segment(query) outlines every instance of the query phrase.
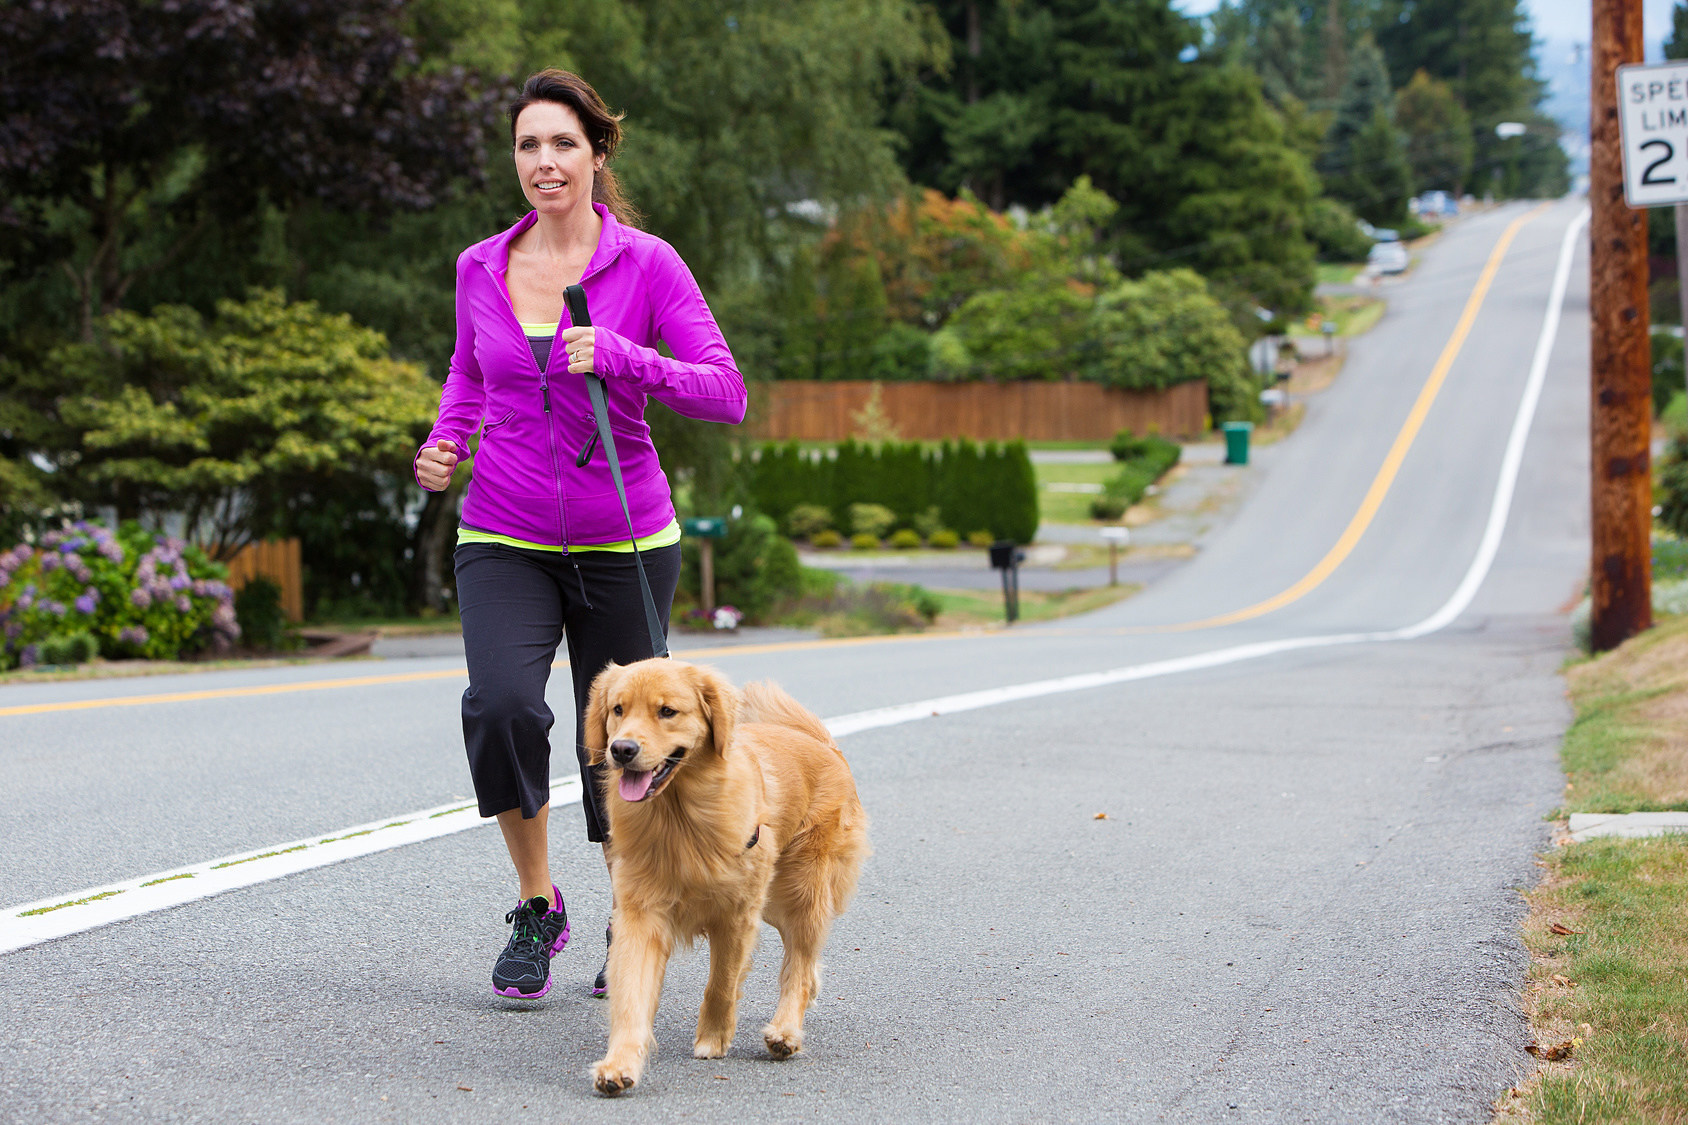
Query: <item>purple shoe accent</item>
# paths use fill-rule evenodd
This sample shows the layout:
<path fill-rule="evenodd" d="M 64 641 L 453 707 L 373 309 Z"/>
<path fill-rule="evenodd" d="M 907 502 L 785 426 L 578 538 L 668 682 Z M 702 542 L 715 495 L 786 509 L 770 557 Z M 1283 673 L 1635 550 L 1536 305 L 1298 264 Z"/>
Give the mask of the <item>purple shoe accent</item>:
<path fill-rule="evenodd" d="M 555 957 L 564 947 L 569 939 L 570 933 L 569 925 L 566 919 L 566 908 L 562 911 L 565 915 L 564 927 L 550 950 L 550 956 Z M 557 886 L 553 883 L 552 913 L 558 912 L 558 904 L 563 904 L 563 899 Z"/>
<path fill-rule="evenodd" d="M 548 976 L 543 987 L 536 993 L 524 993 L 515 988 L 505 989 L 495 988 L 495 993 L 505 997 L 526 1000 L 536 1000 L 545 997 L 551 988 L 552 979 Z"/>

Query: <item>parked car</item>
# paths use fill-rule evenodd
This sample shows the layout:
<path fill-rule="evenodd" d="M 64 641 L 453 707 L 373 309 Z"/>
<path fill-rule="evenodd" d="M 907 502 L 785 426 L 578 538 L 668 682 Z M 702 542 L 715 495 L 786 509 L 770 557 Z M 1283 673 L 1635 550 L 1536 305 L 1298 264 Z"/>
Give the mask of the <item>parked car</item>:
<path fill-rule="evenodd" d="M 1407 252 L 1403 244 L 1399 240 L 1375 243 L 1368 255 L 1368 265 L 1376 272 L 1382 274 L 1399 274 L 1407 269 L 1409 260 Z"/>
<path fill-rule="evenodd" d="M 1439 190 L 1426 191 L 1411 201 L 1409 206 L 1411 210 L 1422 218 L 1447 218 L 1457 216 L 1459 209 L 1458 204 L 1450 193 Z"/>

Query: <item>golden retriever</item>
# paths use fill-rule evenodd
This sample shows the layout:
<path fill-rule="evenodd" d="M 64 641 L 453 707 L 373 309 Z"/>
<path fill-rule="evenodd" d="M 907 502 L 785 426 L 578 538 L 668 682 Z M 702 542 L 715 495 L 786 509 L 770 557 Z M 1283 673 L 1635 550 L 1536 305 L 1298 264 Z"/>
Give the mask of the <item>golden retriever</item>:
<path fill-rule="evenodd" d="M 739 691 L 711 668 L 661 658 L 605 668 L 591 686 L 585 736 L 593 762 L 607 761 L 605 792 L 614 901 L 607 973 L 610 1021 L 607 1055 L 592 1068 L 596 1090 L 612 1097 L 637 1084 L 655 1044 L 653 1026 L 668 959 L 677 944 L 705 935 L 709 943 L 709 972 L 695 1036 L 694 1057 L 722 1058 L 734 1038 L 741 992 L 762 919 L 779 931 L 784 948 L 778 1009 L 762 1035 L 770 1055 L 783 1060 L 803 1048 L 803 1017 L 819 988 L 819 957 L 832 922 L 847 905 L 868 852 L 867 822 L 845 759 L 822 722 L 775 685 L 758 683 Z"/>

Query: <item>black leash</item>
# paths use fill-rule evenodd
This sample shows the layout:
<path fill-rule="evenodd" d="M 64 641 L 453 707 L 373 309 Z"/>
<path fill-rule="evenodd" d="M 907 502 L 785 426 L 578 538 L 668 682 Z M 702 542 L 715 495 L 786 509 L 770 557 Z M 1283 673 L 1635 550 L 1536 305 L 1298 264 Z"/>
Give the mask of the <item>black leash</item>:
<path fill-rule="evenodd" d="M 584 467 L 590 459 L 594 443 L 602 444 L 627 523 L 645 606 L 648 627 L 654 657 L 668 657 L 669 653 L 662 624 L 637 545 L 621 471 L 608 418 L 605 380 L 594 372 L 586 372 L 584 378 L 596 421 L 597 430 L 594 438 L 589 440 L 577 457 L 577 467 Z M 566 287 L 565 298 L 572 327 L 590 327 L 591 323 L 586 295 L 580 284 Z"/>

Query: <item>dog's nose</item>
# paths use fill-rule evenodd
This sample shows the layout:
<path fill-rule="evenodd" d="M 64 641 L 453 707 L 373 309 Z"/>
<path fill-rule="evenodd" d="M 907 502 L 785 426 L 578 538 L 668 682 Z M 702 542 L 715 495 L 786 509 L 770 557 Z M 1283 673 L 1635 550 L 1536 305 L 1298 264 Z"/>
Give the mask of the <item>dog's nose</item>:
<path fill-rule="evenodd" d="M 636 741 L 629 739 L 618 739 L 611 743 L 609 751 L 612 758 L 618 766 L 625 766 L 637 757 L 641 747 Z"/>

